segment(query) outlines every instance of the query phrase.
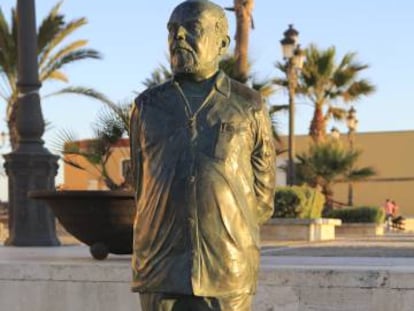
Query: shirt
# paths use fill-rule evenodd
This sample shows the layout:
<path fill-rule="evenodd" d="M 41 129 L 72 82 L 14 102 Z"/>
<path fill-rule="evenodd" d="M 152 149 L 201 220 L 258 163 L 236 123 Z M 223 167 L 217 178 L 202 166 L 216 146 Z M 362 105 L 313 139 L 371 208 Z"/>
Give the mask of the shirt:
<path fill-rule="evenodd" d="M 227 77 L 223 72 L 219 72 L 209 94 L 196 113 L 189 110 L 185 97 L 176 81 L 172 80 L 143 92 L 136 100 L 131 119 L 131 157 L 136 183 L 136 195 L 137 213 L 135 218 L 132 266 L 133 273 L 132 290 L 142 292 L 159 292 L 213 297 L 254 292 L 256 288 L 259 259 L 259 226 L 272 215 L 275 183 L 275 156 L 269 115 L 259 93 Z"/>

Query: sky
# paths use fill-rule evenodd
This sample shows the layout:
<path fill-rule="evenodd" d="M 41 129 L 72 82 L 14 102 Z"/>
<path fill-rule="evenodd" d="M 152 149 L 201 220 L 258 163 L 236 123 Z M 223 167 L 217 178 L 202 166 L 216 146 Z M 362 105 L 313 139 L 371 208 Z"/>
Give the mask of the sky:
<path fill-rule="evenodd" d="M 412 76 L 414 65 L 412 60 L 414 21 L 414 2 L 407 0 L 350 0 L 346 1 L 306 0 L 285 1 L 267 0 L 256 0 L 253 14 L 255 29 L 251 32 L 249 56 L 253 64 L 252 71 L 256 79 L 262 80 L 280 76 L 273 63 L 283 60 L 279 41 L 290 23 L 300 32 L 299 41 L 303 48 L 314 42 L 320 48 L 336 47 L 339 60 L 346 52 L 357 52 L 357 60 L 370 66 L 360 77 L 370 80 L 377 88 L 376 93 L 355 103 L 359 132 L 414 130 L 414 97 Z M 159 64 L 167 65 L 167 35 L 166 24 L 172 10 L 180 1 L 175 0 L 149 1 L 134 1 L 130 0 L 104 1 L 64 0 L 61 10 L 68 20 L 85 16 L 89 23 L 74 34 L 72 39 L 89 39 L 89 47 L 103 53 L 103 60 L 90 60 L 67 67 L 70 84 L 92 87 L 104 93 L 114 101 L 130 100 L 145 88 L 142 83 Z M 46 97 L 42 102 L 43 116 L 51 124 L 43 137 L 48 148 L 59 130 L 65 129 L 74 131 L 80 139 L 93 136 L 92 125 L 103 104 L 77 96 Z M 295 134 L 307 134 L 314 107 L 303 100 L 297 99 Z M 36 0 L 36 17 L 38 24 L 55 4 L 57 0 Z M 66 86 L 60 83 L 45 83 L 40 92 L 44 95 Z M 278 130 L 287 135 L 288 115 L 282 113 L 278 118 Z M 16 0 L 0 0 L 0 6 L 6 16 L 10 16 L 11 7 L 15 6 Z M 275 104 L 286 104 L 288 99 L 286 92 L 281 91 L 271 102 Z M 234 37 L 235 19 L 232 12 L 228 12 L 231 39 Z M 7 198 L 4 175 L 0 180 L 0 200 Z M 232 6 L 233 0 L 215 0 L 217 4 L 227 7 Z M 8 132 L 3 116 L 0 120 L 0 131 Z M 347 130 L 345 124 L 334 124 L 344 134 Z M 5 117 L 5 104 L 0 102 L 0 114 Z M 6 153 L 11 150 L 4 144 L 0 151 Z M 57 183 L 63 178 L 60 172 Z"/>

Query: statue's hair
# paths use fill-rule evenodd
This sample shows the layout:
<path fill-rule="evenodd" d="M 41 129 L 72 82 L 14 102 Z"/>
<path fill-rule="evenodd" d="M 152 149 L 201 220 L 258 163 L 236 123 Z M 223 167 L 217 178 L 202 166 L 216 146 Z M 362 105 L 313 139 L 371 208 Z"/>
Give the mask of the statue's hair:
<path fill-rule="evenodd" d="M 216 25 L 216 29 L 217 33 L 221 36 L 228 36 L 228 21 L 224 9 L 220 6 L 208 0 L 186 0 L 178 5 L 174 10 L 175 11 L 180 8 L 187 8 L 193 10 L 198 10 L 195 12 L 193 11 L 193 14 L 199 13 L 206 9 L 213 10 L 215 13 L 217 22 Z"/>

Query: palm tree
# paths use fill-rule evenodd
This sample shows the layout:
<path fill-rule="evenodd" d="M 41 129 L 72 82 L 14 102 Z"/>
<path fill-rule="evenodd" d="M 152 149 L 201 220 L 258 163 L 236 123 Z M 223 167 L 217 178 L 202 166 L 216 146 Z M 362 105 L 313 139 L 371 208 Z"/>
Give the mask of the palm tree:
<path fill-rule="evenodd" d="M 95 123 L 93 129 L 95 133 L 94 138 L 80 142 L 75 133 L 68 130 L 61 130 L 55 139 L 52 143 L 52 147 L 54 151 L 63 155 L 62 159 L 65 164 L 87 172 L 104 182 L 108 189 L 114 190 L 119 189 L 129 189 L 132 185 L 132 176 L 126 176 L 126 180 L 121 183 L 114 180 L 108 172 L 107 167 L 112 155 L 116 148 L 116 143 L 125 137 L 129 136 L 129 114 L 132 102 L 128 102 L 114 103 L 109 104 L 101 110 Z M 127 154 L 123 154 L 127 158 Z"/>
<path fill-rule="evenodd" d="M 38 30 L 38 50 L 39 76 L 40 82 L 54 80 L 67 83 L 69 80 L 63 69 L 68 65 L 82 60 L 91 59 L 100 59 L 101 55 L 95 50 L 86 48 L 87 44 L 87 40 L 77 40 L 67 43 L 66 40 L 70 35 L 88 23 L 85 17 L 66 22 L 65 17 L 59 10 L 63 2 L 58 2 L 51 10 L 41 23 Z M 6 104 L 6 116 L 12 149 L 14 149 L 17 141 L 16 122 L 17 101 L 18 91 L 16 86 L 17 80 L 17 15 L 15 9 L 12 9 L 11 16 L 11 21 L 9 25 L 0 7 L 0 74 L 2 78 L 0 82 L 0 97 Z M 54 94 L 61 94 L 65 92 L 57 92 Z"/>
<path fill-rule="evenodd" d="M 173 75 L 171 71 L 164 65 L 160 64 L 158 68 L 157 68 L 152 72 L 150 77 L 145 79 L 142 83 L 145 87 L 149 88 L 155 86 L 164 82 L 167 80 L 171 79 Z"/>
<path fill-rule="evenodd" d="M 236 20 L 236 31 L 235 40 L 236 44 L 234 52 L 235 60 L 236 60 L 235 67 L 235 74 L 233 78 L 243 83 L 244 83 L 248 80 L 250 68 L 248 59 L 249 37 L 250 29 L 254 27 L 252 15 L 253 10 L 254 6 L 254 0 L 234 0 L 233 7 L 225 9 L 235 12 Z"/>
<path fill-rule="evenodd" d="M 306 97 L 314 104 L 314 114 L 310 125 L 309 134 L 315 142 L 319 142 L 323 141 L 326 135 L 327 122 L 332 118 L 339 120 L 344 120 L 346 115 L 345 105 L 358 100 L 363 96 L 371 95 L 376 89 L 367 79 L 358 79 L 359 73 L 370 66 L 356 62 L 356 53 L 348 53 L 344 55 L 339 64 L 335 64 L 336 50 L 333 46 L 325 50 L 318 49 L 316 45 L 312 44 L 305 50 L 306 59 L 303 68 L 299 73 L 298 80 L 297 93 Z M 287 83 L 286 78 L 273 79 L 274 83 L 287 88 Z M 282 63 L 278 62 L 275 67 L 286 74 L 286 66 Z"/>
<path fill-rule="evenodd" d="M 333 185 L 339 182 L 355 182 L 365 180 L 370 177 L 375 175 L 376 171 L 371 167 L 356 168 L 355 164 L 361 154 L 361 150 L 351 150 L 345 147 L 337 141 L 326 141 L 318 144 L 311 144 L 307 151 L 297 155 L 297 161 L 295 164 L 296 179 L 299 184 L 307 184 L 313 187 L 320 187 L 326 198 L 328 208 L 332 208 L 333 196 Z"/>

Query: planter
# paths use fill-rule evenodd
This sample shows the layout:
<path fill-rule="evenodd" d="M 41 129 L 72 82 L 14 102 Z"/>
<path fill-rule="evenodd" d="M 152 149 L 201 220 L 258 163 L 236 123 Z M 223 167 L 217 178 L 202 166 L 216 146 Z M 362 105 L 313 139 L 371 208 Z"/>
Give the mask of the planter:
<path fill-rule="evenodd" d="M 264 241 L 270 241 L 274 240 L 279 241 L 312 241 L 331 240 L 335 239 L 335 227 L 341 225 L 341 220 L 337 219 L 319 218 L 321 219 L 304 219 L 282 218 L 272 218 L 261 227 L 261 239 Z"/>
<path fill-rule="evenodd" d="M 336 236 L 341 237 L 364 236 L 380 236 L 384 234 L 384 225 L 382 224 L 368 223 L 342 223 L 342 225 L 336 228 L 336 233 L 335 231 Z"/>
<path fill-rule="evenodd" d="M 32 198 L 46 202 L 65 229 L 76 238 L 90 247 L 90 252 L 95 259 L 105 259 L 109 253 L 118 254 L 132 254 L 133 223 L 136 211 L 133 193 L 122 191 L 33 191 L 28 195 Z"/>

